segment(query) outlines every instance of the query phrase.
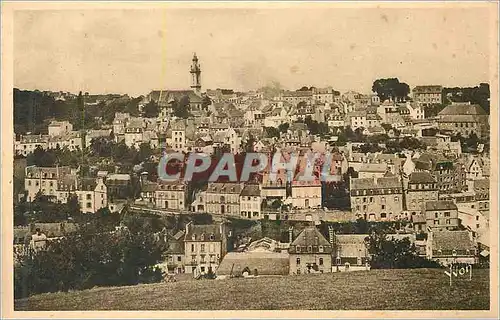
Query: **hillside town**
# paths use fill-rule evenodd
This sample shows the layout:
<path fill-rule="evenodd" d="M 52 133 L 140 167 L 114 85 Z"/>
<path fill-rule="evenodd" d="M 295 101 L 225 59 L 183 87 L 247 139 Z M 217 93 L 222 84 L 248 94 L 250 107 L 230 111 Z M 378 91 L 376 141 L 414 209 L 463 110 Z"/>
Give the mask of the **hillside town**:
<path fill-rule="evenodd" d="M 417 83 L 409 85 L 394 78 L 374 80 L 372 92 L 339 92 L 333 87 L 319 88 L 308 86 L 288 91 L 276 83 L 255 91 L 241 92 L 226 88 L 206 89 L 202 86 L 200 57 L 195 54 L 186 66 L 186 77 L 190 77 L 191 87 L 180 89 L 156 88 L 140 97 L 126 95 L 14 90 L 14 124 L 16 136 L 14 147 L 14 251 L 17 259 L 43 251 L 48 243 L 79 232 L 76 214 L 88 217 L 114 215 L 119 216 L 112 233 L 124 229 L 123 219 L 133 217 L 152 217 L 170 222 L 153 231 L 156 239 L 168 244 L 158 264 L 169 278 L 184 274 L 196 279 L 211 273 L 216 279 L 241 276 L 289 275 L 370 270 L 372 254 L 366 241 L 372 226 L 383 226 L 387 239 L 408 239 L 420 257 L 445 265 L 453 263 L 484 264 L 489 258 L 490 119 L 489 114 L 489 86 L 483 83 L 474 88 L 446 88 L 438 84 Z M 277 179 L 271 179 L 272 172 L 265 170 L 248 181 L 208 180 L 164 181 L 157 176 L 161 156 L 171 153 L 202 153 L 216 160 L 226 153 L 234 154 L 238 166 L 242 165 L 239 157 L 252 152 L 265 154 L 294 153 L 302 155 L 312 152 L 333 155 L 330 170 L 333 181 L 299 181 L 280 171 Z"/>

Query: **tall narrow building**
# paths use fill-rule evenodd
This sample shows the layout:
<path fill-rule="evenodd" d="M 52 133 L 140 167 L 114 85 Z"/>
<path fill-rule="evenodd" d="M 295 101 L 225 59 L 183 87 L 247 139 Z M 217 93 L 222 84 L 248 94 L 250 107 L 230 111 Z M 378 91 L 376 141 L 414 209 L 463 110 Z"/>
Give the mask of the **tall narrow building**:
<path fill-rule="evenodd" d="M 197 95 L 201 95 L 201 70 L 196 53 L 194 53 L 192 61 L 191 70 L 190 68 L 191 78 L 191 87 Z"/>

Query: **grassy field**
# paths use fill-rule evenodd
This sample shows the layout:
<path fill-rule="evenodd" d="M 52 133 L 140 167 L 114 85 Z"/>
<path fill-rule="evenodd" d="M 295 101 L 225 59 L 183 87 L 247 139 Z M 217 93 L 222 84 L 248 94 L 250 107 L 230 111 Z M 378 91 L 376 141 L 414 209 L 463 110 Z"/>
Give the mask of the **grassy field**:
<path fill-rule="evenodd" d="M 429 269 L 417 270 L 377 270 L 346 273 L 319 274 L 279 277 L 264 277 L 241 279 L 185 281 L 124 287 L 100 288 L 76 292 L 43 294 L 15 301 L 15 310 L 198 310 L 275 309 L 312 310 L 316 309 L 333 310 L 468 310 L 489 309 L 489 270 L 474 270 L 474 277 L 472 281 L 458 280 L 449 288 L 449 279 L 442 270 Z"/>

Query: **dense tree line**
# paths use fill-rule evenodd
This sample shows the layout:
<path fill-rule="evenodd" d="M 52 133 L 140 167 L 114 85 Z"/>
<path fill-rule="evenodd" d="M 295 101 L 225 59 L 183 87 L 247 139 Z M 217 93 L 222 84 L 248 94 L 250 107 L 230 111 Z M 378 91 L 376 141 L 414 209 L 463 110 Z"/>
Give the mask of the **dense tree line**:
<path fill-rule="evenodd" d="M 69 219 L 77 220 L 81 218 L 81 213 L 77 196 L 71 196 L 67 202 L 63 204 L 52 202 L 48 196 L 38 193 L 35 197 L 34 201 L 30 202 L 21 202 L 14 206 L 14 226 L 25 226 L 32 222 L 37 222 L 48 223 L 65 221 Z"/>
<path fill-rule="evenodd" d="M 116 98 L 112 98 L 108 101 L 102 101 L 96 105 L 89 105 L 85 103 L 86 97 L 80 92 L 76 98 L 63 100 L 58 100 L 37 90 L 33 91 L 25 90 L 20 90 L 16 88 L 13 91 L 14 117 L 14 129 L 16 134 L 25 134 L 28 132 L 37 133 L 46 133 L 49 119 L 66 120 L 71 122 L 75 130 L 98 128 L 101 122 L 110 124 L 114 118 L 115 112 L 127 112 L 134 116 L 138 116 L 139 112 L 138 105 L 143 97 L 131 98 L 127 96 Z"/>
<path fill-rule="evenodd" d="M 372 88 L 372 92 L 376 92 L 379 97 L 381 102 L 389 99 L 396 100 L 405 101 L 409 99 L 408 96 L 410 92 L 410 88 L 408 84 L 403 82 L 400 82 L 398 78 L 388 78 L 386 79 L 378 79 L 373 82 Z"/>
<path fill-rule="evenodd" d="M 477 104 L 481 106 L 486 112 L 486 113 L 490 114 L 490 87 L 488 83 L 480 83 L 479 86 L 471 87 L 463 87 L 443 88 L 443 91 L 442 91 L 444 103 L 446 105 L 452 102 L 469 102 L 472 104 Z"/>
<path fill-rule="evenodd" d="M 62 238 L 48 242 L 46 249 L 31 255 L 24 256 L 14 269 L 14 278 L 15 298 L 20 298 L 39 293 L 87 289 L 97 286 L 110 286 L 133 285 L 140 283 L 160 282 L 163 278 L 162 271 L 156 266 L 163 258 L 166 247 L 166 243 L 157 238 L 149 226 L 138 219 L 131 219 L 125 222 L 125 228 L 115 230 L 113 225 L 99 224 L 94 222 L 81 224 L 77 232 L 66 235 Z"/>

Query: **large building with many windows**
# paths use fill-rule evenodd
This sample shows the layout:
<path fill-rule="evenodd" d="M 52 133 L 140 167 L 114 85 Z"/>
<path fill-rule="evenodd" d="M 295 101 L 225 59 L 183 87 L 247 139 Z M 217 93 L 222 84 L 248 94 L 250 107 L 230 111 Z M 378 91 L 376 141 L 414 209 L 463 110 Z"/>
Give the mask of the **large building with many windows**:
<path fill-rule="evenodd" d="M 184 250 L 185 272 L 203 274 L 210 272 L 210 271 L 215 272 L 221 260 L 227 252 L 227 238 L 226 229 L 224 224 L 216 225 L 217 224 L 207 225 L 196 225 L 191 222 L 186 225 L 184 241 Z"/>
<path fill-rule="evenodd" d="M 381 221 L 394 220 L 398 218 L 402 212 L 403 208 L 403 190 L 401 182 L 398 177 L 387 177 L 379 178 L 375 177 L 373 178 L 355 178 L 350 180 L 350 191 L 351 207 L 356 216 L 372 221 Z"/>
<path fill-rule="evenodd" d="M 438 113 L 438 125 L 440 130 L 449 132 L 452 134 L 459 134 L 462 136 L 468 136 L 474 133 L 480 138 L 489 136 L 489 116 L 482 107 L 476 104 L 464 103 L 454 103 L 444 108 L 443 110 Z"/>

